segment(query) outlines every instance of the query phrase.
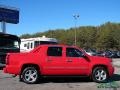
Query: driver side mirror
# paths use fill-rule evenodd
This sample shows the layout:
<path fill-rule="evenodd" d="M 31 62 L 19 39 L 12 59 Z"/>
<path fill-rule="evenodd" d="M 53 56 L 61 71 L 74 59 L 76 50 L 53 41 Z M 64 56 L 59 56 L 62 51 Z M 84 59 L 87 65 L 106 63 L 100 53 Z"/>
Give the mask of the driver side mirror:
<path fill-rule="evenodd" d="M 83 53 L 82 52 L 82 57 L 86 59 L 88 61 L 90 61 L 88 56 L 87 56 Z"/>
<path fill-rule="evenodd" d="M 87 57 L 86 56 L 83 52 L 81 56 L 83 57 Z"/>

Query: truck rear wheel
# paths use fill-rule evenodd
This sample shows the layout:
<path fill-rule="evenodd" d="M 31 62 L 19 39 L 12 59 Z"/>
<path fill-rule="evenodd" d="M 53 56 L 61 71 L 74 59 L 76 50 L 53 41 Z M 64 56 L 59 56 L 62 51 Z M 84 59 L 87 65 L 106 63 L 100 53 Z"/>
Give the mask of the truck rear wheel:
<path fill-rule="evenodd" d="M 22 75 L 22 81 L 28 84 L 33 84 L 38 82 L 40 76 L 38 70 L 34 67 L 25 67 L 27 68 L 23 69 L 23 71 L 21 75 Z"/>

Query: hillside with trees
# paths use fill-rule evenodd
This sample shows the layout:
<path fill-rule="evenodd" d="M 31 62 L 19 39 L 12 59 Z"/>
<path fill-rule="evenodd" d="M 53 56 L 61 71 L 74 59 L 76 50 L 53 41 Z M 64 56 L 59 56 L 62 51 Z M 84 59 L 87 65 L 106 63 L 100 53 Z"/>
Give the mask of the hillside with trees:
<path fill-rule="evenodd" d="M 114 23 L 108 22 L 99 26 L 83 26 L 76 28 L 77 36 L 77 46 L 84 48 L 88 48 L 105 49 L 115 49 L 120 50 L 120 23 Z M 40 37 L 44 35 L 47 37 L 50 37 L 58 39 L 61 44 L 75 45 L 74 44 L 74 40 L 75 28 L 71 28 L 66 30 L 65 29 L 49 30 L 45 32 L 38 32 L 34 34 L 26 34 L 19 36 L 22 38 L 23 38 Z"/>

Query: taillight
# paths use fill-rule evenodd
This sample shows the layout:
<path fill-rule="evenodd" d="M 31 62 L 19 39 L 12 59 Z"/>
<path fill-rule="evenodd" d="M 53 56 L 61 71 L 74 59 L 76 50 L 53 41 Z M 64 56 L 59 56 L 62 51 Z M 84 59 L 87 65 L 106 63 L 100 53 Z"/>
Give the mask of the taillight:
<path fill-rule="evenodd" d="M 10 57 L 9 52 L 6 57 L 6 65 L 10 64 L 9 63 L 9 55 Z"/>

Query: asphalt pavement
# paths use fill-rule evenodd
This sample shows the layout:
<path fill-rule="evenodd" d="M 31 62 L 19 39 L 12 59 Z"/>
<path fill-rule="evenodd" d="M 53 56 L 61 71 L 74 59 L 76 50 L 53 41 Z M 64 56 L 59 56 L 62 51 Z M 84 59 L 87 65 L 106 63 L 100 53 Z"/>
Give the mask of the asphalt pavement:
<path fill-rule="evenodd" d="M 110 78 L 109 82 L 105 83 L 98 83 L 100 84 L 91 81 L 87 78 L 72 77 L 66 78 L 44 78 L 44 80 L 37 84 L 26 84 L 22 82 L 19 81 L 18 77 L 13 77 L 12 75 L 3 73 L 2 69 L 1 71 L 0 69 L 0 90 L 120 90 L 120 59 L 113 59 L 113 64 L 115 67 L 115 73 L 113 77 L 111 78 Z"/>

